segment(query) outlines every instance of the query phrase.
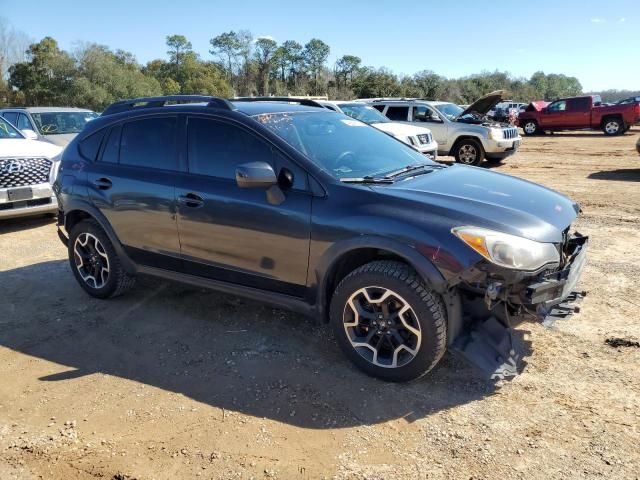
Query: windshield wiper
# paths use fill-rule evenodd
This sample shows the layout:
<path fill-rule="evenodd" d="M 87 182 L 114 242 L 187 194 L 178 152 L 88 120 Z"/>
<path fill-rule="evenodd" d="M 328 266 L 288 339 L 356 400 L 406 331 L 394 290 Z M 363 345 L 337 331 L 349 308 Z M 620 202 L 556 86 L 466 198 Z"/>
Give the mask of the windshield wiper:
<path fill-rule="evenodd" d="M 381 177 L 365 176 L 363 177 L 351 177 L 341 178 L 340 181 L 344 183 L 353 183 L 374 184 L 390 184 L 394 182 L 391 178 Z"/>
<path fill-rule="evenodd" d="M 442 165 L 420 164 L 418 165 L 409 165 L 400 169 L 393 171 L 387 173 L 383 175 L 383 178 L 389 179 L 417 170 L 427 169 L 431 170 L 444 167 Z"/>

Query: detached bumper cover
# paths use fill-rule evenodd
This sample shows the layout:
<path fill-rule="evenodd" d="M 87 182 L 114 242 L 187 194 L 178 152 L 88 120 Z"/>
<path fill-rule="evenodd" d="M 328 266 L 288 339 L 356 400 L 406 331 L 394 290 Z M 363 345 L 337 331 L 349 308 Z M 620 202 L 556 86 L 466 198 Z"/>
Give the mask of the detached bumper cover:
<path fill-rule="evenodd" d="M 550 273 L 544 276 L 538 281 L 526 287 L 522 294 L 523 303 L 536 306 L 536 312 L 544 319 L 554 306 L 562 303 L 572 296 L 583 271 L 586 261 L 586 255 L 588 243 L 588 237 L 574 237 L 568 241 L 569 258 L 564 268 L 556 272 Z"/>
<path fill-rule="evenodd" d="M 511 286 L 515 291 L 506 291 L 501 301 L 488 310 L 485 317 L 477 318 L 469 323 L 467 331 L 459 336 L 450 347 L 453 352 L 460 355 L 492 379 L 505 379 L 517 376 L 523 369 L 525 364 L 523 360 L 529 353 L 528 345 L 518 335 L 513 327 L 518 321 L 536 319 L 546 325 L 551 325 L 558 319 L 567 317 L 577 308 L 572 304 L 586 294 L 583 292 L 574 292 L 585 265 L 588 241 L 588 237 L 576 236 L 568 240 L 564 248 L 564 267 L 556 271 L 534 278 L 533 282 Z M 509 313 L 507 304 L 520 313 Z"/>

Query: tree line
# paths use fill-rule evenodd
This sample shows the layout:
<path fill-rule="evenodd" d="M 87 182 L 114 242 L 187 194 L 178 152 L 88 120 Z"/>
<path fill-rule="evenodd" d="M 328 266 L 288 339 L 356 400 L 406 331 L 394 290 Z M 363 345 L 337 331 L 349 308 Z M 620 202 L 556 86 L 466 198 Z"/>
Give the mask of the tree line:
<path fill-rule="evenodd" d="M 248 30 L 224 32 L 210 39 L 210 50 L 203 56 L 195 52 L 190 41 L 183 34 L 166 36 L 166 57 L 139 64 L 132 53 L 92 43 L 78 45 L 73 52 L 62 50 L 54 38 L 48 37 L 24 47 L 24 36 L 3 35 L 0 23 L 0 67 L 4 73 L 0 78 L 0 105 L 68 105 L 85 107 L 100 111 L 112 102 L 125 98 L 174 94 L 194 94 L 223 96 L 286 95 L 326 96 L 337 99 L 395 96 L 447 100 L 464 105 L 493 90 L 505 89 L 513 100 L 553 99 L 582 93 L 582 87 L 577 78 L 558 74 L 535 73 L 529 78 L 517 78 L 506 72 L 484 72 L 456 79 L 447 78 L 427 69 L 408 76 L 397 75 L 389 69 L 364 66 L 359 56 L 347 54 L 338 58 L 334 65 L 327 65 L 331 47 L 316 37 L 303 44 L 291 39 L 280 43 L 270 38 L 253 36 Z"/>

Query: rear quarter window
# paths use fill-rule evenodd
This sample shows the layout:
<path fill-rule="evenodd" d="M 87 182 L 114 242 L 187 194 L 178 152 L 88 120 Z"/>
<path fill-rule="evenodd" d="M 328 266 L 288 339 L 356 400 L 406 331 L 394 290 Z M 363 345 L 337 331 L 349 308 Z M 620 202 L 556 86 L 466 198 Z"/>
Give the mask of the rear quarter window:
<path fill-rule="evenodd" d="M 90 135 L 81 141 L 78 146 L 81 156 L 90 161 L 95 161 L 97 157 L 101 145 L 105 135 L 105 129 L 104 129 Z"/>

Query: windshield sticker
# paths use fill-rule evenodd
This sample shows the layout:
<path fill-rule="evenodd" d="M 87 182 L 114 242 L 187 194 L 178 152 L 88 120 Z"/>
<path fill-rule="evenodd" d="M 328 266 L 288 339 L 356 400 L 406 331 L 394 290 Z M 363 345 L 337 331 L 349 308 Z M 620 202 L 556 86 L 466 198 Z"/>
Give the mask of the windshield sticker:
<path fill-rule="evenodd" d="M 366 126 L 367 125 L 363 123 L 355 120 L 347 119 L 341 119 L 341 122 L 349 126 L 360 127 Z"/>

